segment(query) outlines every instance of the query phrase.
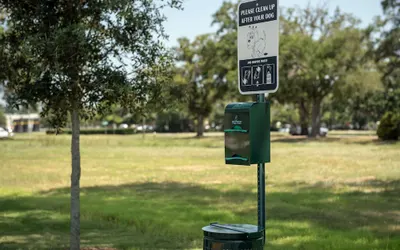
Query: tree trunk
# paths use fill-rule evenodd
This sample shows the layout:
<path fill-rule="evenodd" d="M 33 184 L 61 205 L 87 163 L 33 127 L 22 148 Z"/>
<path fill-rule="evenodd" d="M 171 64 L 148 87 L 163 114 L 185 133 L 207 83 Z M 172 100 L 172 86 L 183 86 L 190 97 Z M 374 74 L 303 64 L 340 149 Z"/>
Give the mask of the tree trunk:
<path fill-rule="evenodd" d="M 308 113 L 306 107 L 306 105 L 304 99 L 302 99 L 300 100 L 299 111 L 300 121 L 301 131 L 301 135 L 305 135 L 308 136 Z"/>
<path fill-rule="evenodd" d="M 330 124 L 329 129 L 332 130 L 333 130 L 334 125 L 335 127 L 336 119 L 336 115 L 335 111 L 333 107 L 333 104 L 331 110 Z"/>
<path fill-rule="evenodd" d="M 319 135 L 320 135 L 321 117 L 321 102 L 323 102 L 319 99 L 314 99 L 312 105 L 312 126 L 311 137 L 315 138 L 316 137 Z"/>
<path fill-rule="evenodd" d="M 146 125 L 145 127 L 146 121 L 146 120 L 143 116 L 142 123 L 142 136 L 144 140 L 146 133 L 146 128 L 145 130 Z"/>
<path fill-rule="evenodd" d="M 70 231 L 70 250 L 80 250 L 80 178 L 81 174 L 80 157 L 80 120 L 78 111 L 76 108 L 71 112 L 72 130 L 71 150 L 72 160 L 71 187 L 71 198 Z"/>
<path fill-rule="evenodd" d="M 202 137 L 204 134 L 204 119 L 203 115 L 198 115 L 198 117 L 197 122 L 198 120 L 197 129 L 197 137 Z"/>

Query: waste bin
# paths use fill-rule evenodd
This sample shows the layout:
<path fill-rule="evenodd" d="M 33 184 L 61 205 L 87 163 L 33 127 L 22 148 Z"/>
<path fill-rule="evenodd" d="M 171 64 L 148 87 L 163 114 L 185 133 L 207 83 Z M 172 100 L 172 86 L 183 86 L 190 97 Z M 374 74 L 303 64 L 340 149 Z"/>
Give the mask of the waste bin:
<path fill-rule="evenodd" d="M 260 230 L 257 226 L 245 224 L 223 224 L 213 223 L 208 226 L 203 227 L 204 237 L 203 246 L 203 250 L 263 250 L 264 243 L 263 240 L 264 230 Z"/>

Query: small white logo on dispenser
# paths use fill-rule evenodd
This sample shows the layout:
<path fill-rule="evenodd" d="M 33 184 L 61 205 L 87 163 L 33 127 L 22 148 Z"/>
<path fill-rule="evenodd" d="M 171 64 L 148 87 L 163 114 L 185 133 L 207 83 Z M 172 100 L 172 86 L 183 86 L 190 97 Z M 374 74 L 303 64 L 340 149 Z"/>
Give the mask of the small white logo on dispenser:
<path fill-rule="evenodd" d="M 234 120 L 232 122 L 233 125 L 241 125 L 242 123 L 243 122 L 239 120 L 239 116 L 237 115 L 236 115 Z"/>

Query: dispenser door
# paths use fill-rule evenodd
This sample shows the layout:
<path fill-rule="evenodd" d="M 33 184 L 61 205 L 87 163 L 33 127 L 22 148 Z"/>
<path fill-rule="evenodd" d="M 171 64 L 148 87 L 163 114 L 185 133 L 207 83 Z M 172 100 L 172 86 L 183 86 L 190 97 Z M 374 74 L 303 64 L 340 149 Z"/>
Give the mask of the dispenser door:
<path fill-rule="evenodd" d="M 225 160 L 226 164 L 235 165 L 250 165 L 251 160 L 250 129 L 250 116 L 249 112 L 231 112 L 225 113 L 224 122 L 225 146 Z"/>

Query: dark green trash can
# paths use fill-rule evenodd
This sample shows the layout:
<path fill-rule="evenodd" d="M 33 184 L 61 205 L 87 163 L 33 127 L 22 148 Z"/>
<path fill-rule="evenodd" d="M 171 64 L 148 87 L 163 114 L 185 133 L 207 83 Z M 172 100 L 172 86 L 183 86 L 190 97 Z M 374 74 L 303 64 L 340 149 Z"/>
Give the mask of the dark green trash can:
<path fill-rule="evenodd" d="M 260 232 L 257 226 L 245 224 L 223 224 L 213 223 L 208 226 L 203 227 L 204 237 L 203 249 L 206 250 L 263 250 L 263 238 L 264 232 L 262 229 Z"/>

